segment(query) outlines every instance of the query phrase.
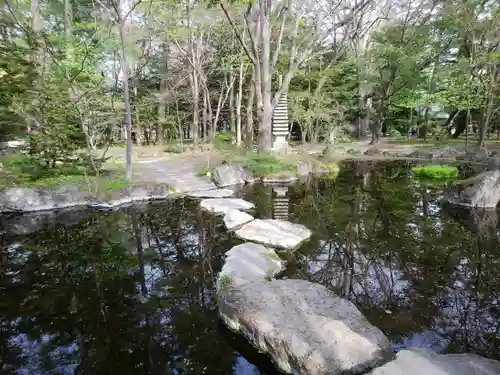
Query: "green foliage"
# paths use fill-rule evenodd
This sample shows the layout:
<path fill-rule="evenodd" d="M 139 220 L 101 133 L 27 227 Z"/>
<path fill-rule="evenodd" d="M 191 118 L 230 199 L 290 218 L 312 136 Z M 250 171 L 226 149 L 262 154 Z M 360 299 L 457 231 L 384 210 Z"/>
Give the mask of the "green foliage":
<path fill-rule="evenodd" d="M 242 162 L 243 166 L 248 168 L 257 176 L 275 176 L 280 173 L 291 172 L 296 172 L 296 166 L 294 165 L 283 162 L 277 159 L 274 155 L 262 153 L 253 153 L 248 156 L 248 158 Z M 286 176 L 291 175 L 287 173 Z"/>
<path fill-rule="evenodd" d="M 229 131 L 225 131 L 223 132 L 219 132 L 215 134 L 213 141 L 214 147 L 219 150 L 227 150 L 233 148 L 233 143 L 236 138 L 236 136 L 235 132 Z"/>
<path fill-rule="evenodd" d="M 458 169 L 455 167 L 444 165 L 429 165 L 425 166 L 412 167 L 412 173 L 416 176 L 420 178 L 425 178 L 435 180 L 441 180 L 454 179 L 458 177 Z"/>
<path fill-rule="evenodd" d="M 180 145 L 178 144 L 167 144 L 164 149 L 165 152 L 168 153 L 173 153 L 177 154 L 182 153 L 182 149 Z"/>
<path fill-rule="evenodd" d="M 219 284 L 221 288 L 222 291 L 226 291 L 229 287 L 230 288 L 233 283 L 233 279 L 228 275 L 224 275 L 219 278 Z"/>
<path fill-rule="evenodd" d="M 0 171 L 0 188 L 21 187 L 26 187 L 48 189 L 56 189 L 62 185 L 76 185 L 85 190 L 106 192 L 125 189 L 125 181 L 123 167 L 113 166 L 97 175 L 94 169 L 90 168 L 87 163 L 81 163 L 75 162 L 64 164 L 57 164 L 52 168 L 45 168 L 38 163 L 29 155 L 25 155 L 21 154 L 12 156 L 3 160 L 3 167 Z"/>
<path fill-rule="evenodd" d="M 31 97 L 37 77 L 36 67 L 30 56 L 32 50 L 38 47 L 30 35 L 24 35 L 20 27 L 15 23 L 11 23 L 3 14 L 0 18 L 0 27 L 7 28 L 14 34 L 18 33 L 24 36 L 24 39 L 8 38 L 0 38 L 0 141 L 10 140 L 23 134 L 22 130 L 26 128 L 27 124 L 26 118 L 22 116 L 17 109 L 30 105 Z"/>
<path fill-rule="evenodd" d="M 202 167 L 197 173 L 198 176 L 203 177 L 213 173 L 214 169 L 215 168 L 206 167 Z"/>

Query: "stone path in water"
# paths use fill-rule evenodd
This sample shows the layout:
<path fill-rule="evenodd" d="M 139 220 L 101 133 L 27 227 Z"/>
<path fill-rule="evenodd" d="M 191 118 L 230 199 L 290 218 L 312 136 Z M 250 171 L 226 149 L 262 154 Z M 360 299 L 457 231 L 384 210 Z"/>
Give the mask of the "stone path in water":
<path fill-rule="evenodd" d="M 274 278 L 287 266 L 277 251 L 293 251 L 310 238 L 312 232 L 303 225 L 277 219 L 255 219 L 250 214 L 255 205 L 240 199 L 230 198 L 231 190 L 222 189 L 188 194 L 201 199 L 200 208 L 215 215 L 223 215 L 227 229 L 243 240 L 250 241 L 234 247 L 227 252 L 224 265 L 217 278 L 216 288 L 219 314 L 223 322 L 232 330 L 242 335 L 260 351 L 269 355 L 279 369 L 287 374 L 321 375 L 421 375 L 500 375 L 500 362 L 469 354 L 439 355 L 426 349 L 400 350 L 395 359 L 390 342 L 381 330 L 370 324 L 353 303 L 337 296 L 324 286 L 304 280 Z"/>
<path fill-rule="evenodd" d="M 198 171 L 207 165 L 206 161 L 200 158 L 200 160 L 170 159 L 161 159 L 139 162 L 134 165 L 133 175 L 136 181 L 169 184 L 174 188 L 176 193 L 184 193 L 192 191 L 202 191 L 216 189 L 215 183 L 197 175 Z"/>

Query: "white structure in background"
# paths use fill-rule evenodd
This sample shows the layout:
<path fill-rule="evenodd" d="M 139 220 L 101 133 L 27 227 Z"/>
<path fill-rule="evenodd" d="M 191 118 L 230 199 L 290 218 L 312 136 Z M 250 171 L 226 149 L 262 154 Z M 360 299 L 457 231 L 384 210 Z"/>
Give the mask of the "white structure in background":
<path fill-rule="evenodd" d="M 287 93 L 283 93 L 280 98 L 273 112 L 272 128 L 273 142 L 273 151 L 286 151 L 289 147 L 287 140 L 288 135 L 289 131 L 288 114 L 288 108 Z"/>
<path fill-rule="evenodd" d="M 275 219 L 288 220 L 289 206 L 289 198 L 287 195 L 288 187 L 284 186 L 277 186 L 272 188 L 275 195 L 273 199 L 273 218 Z"/>

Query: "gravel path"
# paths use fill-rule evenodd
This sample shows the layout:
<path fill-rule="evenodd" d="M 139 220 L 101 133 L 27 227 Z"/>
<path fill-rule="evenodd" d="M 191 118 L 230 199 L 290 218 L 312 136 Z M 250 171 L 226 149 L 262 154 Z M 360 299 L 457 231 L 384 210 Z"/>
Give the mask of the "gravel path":
<path fill-rule="evenodd" d="M 163 183 L 171 185 L 177 193 L 183 193 L 191 191 L 201 191 L 215 189 L 215 184 L 206 177 L 201 177 L 197 175 L 200 169 L 207 166 L 207 159 L 202 155 L 187 158 L 185 157 L 177 157 L 152 160 L 137 162 L 134 166 L 133 174 L 136 181 L 152 183 Z"/>

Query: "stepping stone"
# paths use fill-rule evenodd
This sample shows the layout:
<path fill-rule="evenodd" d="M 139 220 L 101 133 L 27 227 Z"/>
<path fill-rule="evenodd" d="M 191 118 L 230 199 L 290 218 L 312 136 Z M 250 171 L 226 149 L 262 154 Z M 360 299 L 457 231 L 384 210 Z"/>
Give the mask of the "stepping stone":
<path fill-rule="evenodd" d="M 299 224 L 295 224 L 287 221 L 276 219 L 267 219 L 263 220 L 257 219 L 245 225 L 234 233 L 239 237 L 245 240 L 252 241 L 276 248 L 288 250 L 292 250 L 297 248 L 305 241 L 309 239 L 311 235 L 311 231 L 304 226 Z"/>
<path fill-rule="evenodd" d="M 211 213 L 216 214 L 224 214 L 233 209 L 240 210 L 246 210 L 253 209 L 255 206 L 251 203 L 239 198 L 228 198 L 224 199 L 214 198 L 213 199 L 209 198 L 210 199 L 203 199 L 200 203 L 200 207 L 206 210 Z"/>
<path fill-rule="evenodd" d="M 370 372 L 370 375 L 496 375 L 500 374 L 500 362 L 492 359 L 487 359 L 474 354 L 456 354 L 440 355 L 428 349 L 411 349 L 400 351 L 397 355 L 396 359 Z"/>
<path fill-rule="evenodd" d="M 296 176 L 286 176 L 282 177 L 264 177 L 261 181 L 265 184 L 290 184 L 296 182 L 299 178 Z"/>
<path fill-rule="evenodd" d="M 290 374 L 317 375 L 333 375 L 362 374 L 392 359 L 393 354 L 390 341 L 379 329 L 369 323 L 353 303 L 335 295 L 322 285 L 303 280 L 290 279 L 259 283 L 245 281 L 254 277 L 261 268 L 251 259 L 247 262 L 237 259 L 240 255 L 236 251 L 233 255 L 238 261 L 237 266 L 232 264 L 235 276 L 223 283 L 218 290 L 218 307 L 221 318 L 230 329 L 241 334 L 260 351 L 268 354 L 282 372 Z M 241 268 L 250 268 L 247 275 Z M 426 375 L 431 373 L 421 372 Z"/>
<path fill-rule="evenodd" d="M 185 193 L 188 197 L 197 198 L 225 198 L 230 197 L 234 195 L 234 191 L 227 189 L 215 189 L 215 190 L 193 191 Z"/>
<path fill-rule="evenodd" d="M 218 276 L 217 283 L 217 289 L 221 297 L 229 287 L 235 287 L 249 283 L 259 282 L 261 283 L 270 282 L 272 278 L 284 268 L 284 261 L 281 260 L 274 250 L 258 244 L 250 243 L 246 243 L 232 247 L 226 254 L 225 264 Z"/>
<path fill-rule="evenodd" d="M 240 227 L 243 225 L 248 223 L 254 220 L 253 216 L 239 210 L 232 209 L 227 211 L 224 217 L 224 223 L 227 229 L 230 231 Z"/>

